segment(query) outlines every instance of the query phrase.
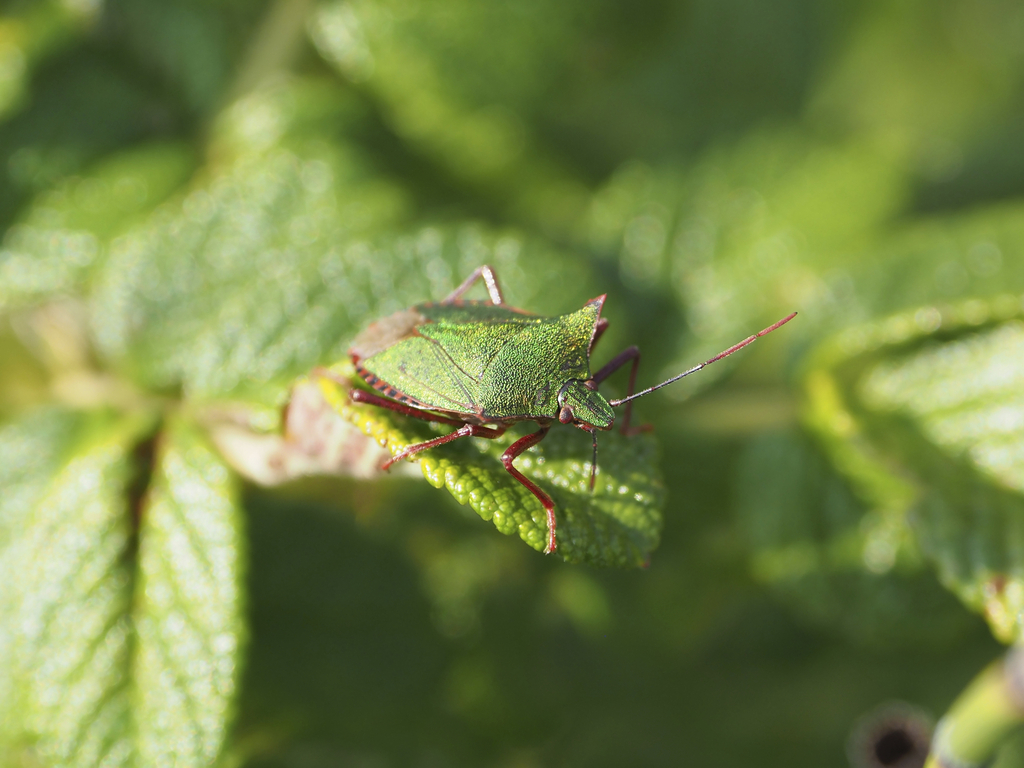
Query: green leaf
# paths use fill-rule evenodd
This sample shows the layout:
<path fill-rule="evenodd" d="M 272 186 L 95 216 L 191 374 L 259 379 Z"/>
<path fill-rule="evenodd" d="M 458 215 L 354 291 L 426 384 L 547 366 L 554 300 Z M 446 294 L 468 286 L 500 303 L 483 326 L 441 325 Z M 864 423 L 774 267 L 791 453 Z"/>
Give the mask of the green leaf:
<path fill-rule="evenodd" d="M 392 128 L 404 141 L 470 187 L 520 216 L 566 233 L 586 204 L 584 180 L 604 177 L 626 159 L 675 157 L 770 116 L 802 109 L 805 86 L 802 64 L 807 43 L 836 20 L 833 9 L 787 7 L 785 19 L 750 1 L 695 0 L 684 7 L 662 0 L 643 0 L 627 9 L 615 1 L 567 0 L 556 4 L 527 0 L 511 4 L 488 4 L 459 0 L 434 5 L 401 0 L 337 1 L 320 4 L 311 26 L 313 40 L 321 55 L 347 77 L 372 93 Z"/>
<path fill-rule="evenodd" d="M 86 173 L 62 182 L 33 201 L 24 217 L 5 234 L 0 258 L 0 311 L 79 289 L 106 256 L 111 238 L 149 212 L 185 183 L 193 169 L 195 160 L 191 148 L 178 144 L 151 144 L 109 156 Z"/>
<path fill-rule="evenodd" d="M 571 35 L 578 21 L 573 3 L 521 5 L 514 9 L 470 3 L 449 3 L 443 11 L 399 0 L 386 3 L 340 2 L 324 3 L 312 17 L 311 36 L 321 55 L 351 80 L 372 92 L 391 128 L 412 148 L 434 161 L 466 186 L 468 193 L 508 207 L 521 221 L 540 224 L 547 230 L 567 227 L 586 205 L 585 189 L 577 176 L 532 138 L 514 103 L 502 103 L 502 96 L 518 100 L 527 92 L 548 87 L 552 58 L 572 60 L 561 42 L 537 31 L 558 28 Z M 484 73 L 479 70 L 484 61 L 501 62 Z M 480 46 L 485 46 L 488 54 L 480 58 Z"/>
<path fill-rule="evenodd" d="M 592 200 L 585 227 L 589 241 L 597 248 L 614 253 L 624 283 L 638 290 L 669 293 L 684 310 L 691 333 L 677 360 L 667 370 L 682 370 L 714 355 L 797 309 L 801 317 L 750 354 L 763 356 L 769 374 L 779 368 L 784 355 L 764 355 L 764 346 L 797 343 L 828 328 L 845 326 L 854 310 L 847 270 L 861 258 L 859 251 L 876 237 L 876 229 L 899 211 L 906 197 L 907 179 L 876 148 L 854 142 L 827 144 L 794 130 L 755 133 L 732 146 L 716 146 L 690 166 L 653 168 L 637 163 L 626 164 Z M 679 398 L 709 385 L 731 368 L 731 360 L 671 389 L 667 396 Z"/>
<path fill-rule="evenodd" d="M 147 388 L 182 388 L 191 398 L 244 397 L 272 403 L 283 400 L 290 382 L 316 365 L 342 357 L 350 339 L 370 320 L 451 290 L 481 263 L 493 264 L 516 302 L 557 296 L 564 311 L 567 292 L 583 303 L 592 287 L 588 278 L 579 279 L 568 292 L 560 277 L 580 264 L 545 243 L 475 225 L 408 227 L 403 190 L 377 176 L 364 153 L 320 130 L 324 114 L 341 114 L 344 100 L 319 84 L 299 81 L 251 96 L 230 108 L 220 127 L 221 138 L 235 149 L 232 161 L 179 203 L 162 207 L 146 223 L 121 236 L 99 275 L 91 303 L 96 340 L 105 357 Z"/>
<path fill-rule="evenodd" d="M 6 661 L 0 667 L 0 757 L 15 734 L 13 721 L 17 708 L 15 685 L 17 671 L 14 662 L 14 626 L 12 620 L 17 601 L 13 587 L 19 583 L 9 579 L 12 551 L 38 500 L 45 494 L 48 481 L 59 470 L 63 448 L 73 441 L 81 420 L 70 414 L 54 411 L 42 411 L 7 426 L 0 433 L 0 485 L 4 490 L 0 503 L 0 576 L 4 577 L 5 588 L 0 593 L 0 657 Z"/>
<path fill-rule="evenodd" d="M 141 514 L 139 573 L 134 610 L 137 645 L 132 667 L 138 756 L 139 765 L 207 766 L 214 763 L 224 745 L 240 674 L 240 660 L 246 637 L 244 606 L 245 553 L 242 515 L 234 476 L 191 424 L 175 418 L 161 437 L 157 471 Z"/>
<path fill-rule="evenodd" d="M 50 56 L 85 31 L 94 13 L 85 7 L 77 8 L 52 0 L 44 0 L 15 9 L 7 8 L 0 18 L 0 118 L 4 118 L 23 104 L 33 69 Z"/>
<path fill-rule="evenodd" d="M 813 358 L 807 378 L 807 424 L 817 432 L 834 463 L 868 507 L 889 518 L 899 536 L 911 535 L 926 557 L 937 566 L 941 580 L 968 605 L 984 614 L 997 637 L 1008 641 L 1021 636 L 1024 601 L 1024 460 L 1019 449 L 1024 428 L 1024 403 L 1019 395 L 1024 387 L 1024 325 L 1019 298 L 1000 297 L 944 307 L 926 307 L 848 331 L 822 346 Z"/>
<path fill-rule="evenodd" d="M 5 763 L 21 752 L 53 766 L 210 765 L 222 751 L 237 682 L 240 650 L 244 634 L 240 595 L 242 568 L 239 514 L 228 470 L 189 428 L 175 422 L 163 438 L 154 484 L 141 510 L 133 504 L 141 469 L 135 444 L 152 428 L 150 419 L 50 411 L 28 417 L 0 431 L 4 496 L 0 503 L 0 575 L 6 587 L 0 596 L 0 755 Z"/>
<path fill-rule="evenodd" d="M 258 134 L 242 156 L 174 206 L 166 207 L 120 240 L 99 277 L 92 302 L 97 341 L 102 353 L 147 387 L 168 388 L 183 386 L 189 395 L 224 394 L 244 386 L 258 387 L 289 372 L 293 377 L 313 365 L 364 310 L 366 286 L 377 284 L 376 295 L 387 292 L 395 273 L 370 274 L 369 243 L 358 241 L 380 226 L 393 223 L 403 207 L 400 193 L 391 185 L 370 179 L 360 154 L 321 141 L 320 150 L 301 155 L 279 147 L 278 140 L 301 105 L 324 92 L 291 90 L 254 96 L 233 108 L 228 120 L 238 132 L 257 122 Z M 359 276 L 347 281 L 347 266 L 354 261 L 361 265 Z"/>
<path fill-rule="evenodd" d="M 557 424 L 543 441 L 516 460 L 516 467 L 550 494 L 556 505 L 558 555 L 568 562 L 623 567 L 644 565 L 659 542 L 664 494 L 655 441 L 649 433 L 626 437 L 616 430 L 599 434 L 598 470 L 594 492 L 588 490 L 592 452 L 589 434 Z M 529 546 L 543 552 L 549 538 L 546 512 L 533 494 L 504 470 L 499 457 L 520 433 L 496 439 L 461 439 L 414 456 L 427 480 L 436 488 L 446 488 L 460 504 L 466 504 L 505 535 L 518 534 Z M 350 402 L 346 389 L 332 380 L 320 378 L 325 396 L 338 412 L 396 455 L 405 447 L 450 432 L 452 428 L 402 416 L 382 408 Z M 345 364 L 331 370 L 338 378 L 352 377 L 351 367 Z"/>
<path fill-rule="evenodd" d="M 685 312 L 691 334 L 678 361 L 666 370 L 678 370 L 712 355 L 796 309 L 801 317 L 766 343 L 794 347 L 853 324 L 938 300 L 954 301 L 1024 290 L 1024 260 L 1015 257 L 1024 247 L 1024 208 L 1016 201 L 962 214 L 899 220 L 908 203 L 911 178 L 904 167 L 869 142 L 825 143 L 794 130 L 754 133 L 734 145 L 714 147 L 689 168 L 652 168 L 635 162 L 626 165 L 594 196 L 585 227 L 590 242 L 601 250 L 614 252 L 624 282 L 638 290 L 669 291 Z M 668 390 L 668 397 L 682 398 L 729 371 L 729 362 Z M 767 355 L 763 347 L 750 353 L 761 356 L 763 373 L 777 376 L 782 354 Z"/>
<path fill-rule="evenodd" d="M 245 33 L 231 25 L 232 20 L 212 3 L 163 3 L 156 0 L 110 0 L 107 5 L 108 23 L 118 25 L 123 40 L 139 65 L 159 74 L 161 80 L 194 112 L 209 111 L 223 95 L 231 64 L 229 56 L 238 50 L 233 40 Z"/>
<path fill-rule="evenodd" d="M 130 616 L 132 585 L 131 549 L 132 532 L 125 489 L 131 474 L 131 445 L 138 435 L 140 424 L 107 416 L 47 412 L 5 429 L 0 437 L 5 492 L 0 509 L 5 534 L 0 566 L 4 589 L 0 596 L 0 635 L 5 679 L 4 748 L 31 747 L 43 762 L 54 765 L 125 765 L 131 753 L 131 707 L 129 698 L 132 631 Z"/>
<path fill-rule="evenodd" d="M 961 638 L 971 625 L 970 615 L 939 583 L 924 562 L 906 527 L 891 530 L 895 520 L 868 508 L 852 491 L 847 481 L 830 466 L 825 456 L 803 436 L 788 432 L 760 436 L 747 445 L 741 455 L 736 483 L 738 527 L 749 547 L 752 575 L 809 621 L 869 645 L 942 646 Z"/>
<path fill-rule="evenodd" d="M 177 118 L 170 103 L 153 89 L 151 83 L 140 79 L 138 71 L 113 67 L 110 57 L 94 45 L 79 45 L 37 73 L 32 79 L 32 97 L 25 109 L 0 125 L 0 155 L 3 159 L 2 176 L 5 183 L 0 186 L 0 217 L 6 225 L 26 201 L 26 197 L 46 190 L 77 173 L 85 172 L 92 163 L 146 141 L 154 132 L 154 118 L 164 125 L 173 125 Z"/>
<path fill-rule="evenodd" d="M 899 148 L 916 167 L 917 174 L 929 180 L 956 175 L 963 160 L 959 149 L 968 141 L 991 134 L 1000 119 L 992 117 L 1011 103 L 1008 91 L 1017 81 L 1013 27 L 1001 11 L 977 6 L 960 8 L 953 16 L 945 15 L 940 7 L 925 0 L 914 0 L 899 6 L 862 6 L 858 23 L 850 28 L 843 47 L 831 61 L 806 106 L 815 121 L 843 131 L 852 129 L 864 136 Z M 978 30 L 979 42 L 964 44 L 966 28 Z M 983 49 L 989 56 L 977 56 Z"/>
<path fill-rule="evenodd" d="M 1018 202 L 1008 202 L 956 215 L 930 217 L 918 220 L 882 242 L 848 272 L 859 298 L 848 306 L 855 317 L 875 317 L 938 302 L 963 302 L 977 296 L 985 299 L 1001 294 L 1024 292 L 1024 260 L 1017 255 L 1024 250 L 1024 207 Z"/>

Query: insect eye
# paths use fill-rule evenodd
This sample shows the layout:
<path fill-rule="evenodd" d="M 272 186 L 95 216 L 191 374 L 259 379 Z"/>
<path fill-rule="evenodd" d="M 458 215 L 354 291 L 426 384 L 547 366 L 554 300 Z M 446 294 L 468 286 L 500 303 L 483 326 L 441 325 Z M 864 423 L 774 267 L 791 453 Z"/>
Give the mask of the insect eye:
<path fill-rule="evenodd" d="M 566 424 L 570 423 L 573 419 L 573 413 L 571 408 L 567 405 L 561 407 L 558 418 L 561 423 Z"/>

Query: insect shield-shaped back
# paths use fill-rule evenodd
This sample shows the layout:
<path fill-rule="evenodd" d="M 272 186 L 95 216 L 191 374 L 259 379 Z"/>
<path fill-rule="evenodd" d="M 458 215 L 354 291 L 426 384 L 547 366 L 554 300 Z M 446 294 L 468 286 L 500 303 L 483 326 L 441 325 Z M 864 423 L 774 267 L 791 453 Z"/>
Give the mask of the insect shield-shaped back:
<path fill-rule="evenodd" d="M 588 353 L 600 315 L 603 295 L 575 312 L 555 317 L 541 317 L 503 306 L 474 302 L 422 304 L 375 322 L 354 341 L 349 353 L 360 377 L 387 398 L 421 409 L 433 411 L 479 425 L 509 424 L 524 420 L 543 422 L 557 420 L 562 403 L 558 401 L 564 385 L 572 380 L 585 381 L 591 378 Z M 587 408 L 580 398 L 572 398 L 588 416 L 595 408 Z"/>

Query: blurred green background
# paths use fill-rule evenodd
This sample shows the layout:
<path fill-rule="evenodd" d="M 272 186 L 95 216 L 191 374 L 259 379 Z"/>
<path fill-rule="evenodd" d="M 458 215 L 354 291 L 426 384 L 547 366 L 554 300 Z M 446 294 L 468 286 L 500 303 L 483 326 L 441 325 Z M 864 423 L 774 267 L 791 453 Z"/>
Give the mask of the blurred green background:
<path fill-rule="evenodd" d="M 904 701 L 937 718 L 978 670 L 1021 634 L 1024 596 L 1024 6 L 1013 0 L 683 0 L 516 2 L 484 0 L 9 0 L 0 6 L 0 762 L 14 766 L 295 766 L 848 766 L 847 739 L 860 719 L 888 701 Z M 661 543 L 645 570 L 596 569 L 542 556 L 415 476 L 294 478 L 270 488 L 245 479 L 212 433 L 227 420 L 254 445 L 273 444 L 295 377 L 344 358 L 350 339 L 370 320 L 449 291 L 482 262 L 494 265 L 511 304 L 544 314 L 567 313 L 602 292 L 611 326 L 593 357 L 598 367 L 631 343 L 644 350 L 640 381 L 654 384 L 798 309 L 799 318 L 749 349 L 637 404 L 640 419 L 655 424 L 667 497 Z M 1010 746 L 998 766 L 1024 765 L 1024 746 Z"/>

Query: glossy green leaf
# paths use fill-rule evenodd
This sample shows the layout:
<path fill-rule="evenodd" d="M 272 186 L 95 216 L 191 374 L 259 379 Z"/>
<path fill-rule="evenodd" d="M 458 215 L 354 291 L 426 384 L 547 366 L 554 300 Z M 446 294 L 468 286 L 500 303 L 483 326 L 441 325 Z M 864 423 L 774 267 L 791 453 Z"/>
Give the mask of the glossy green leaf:
<path fill-rule="evenodd" d="M 244 629 L 240 592 L 243 569 L 239 513 L 229 471 L 189 428 L 177 424 L 163 436 L 153 485 L 143 504 L 136 495 L 145 457 L 134 449 L 151 427 L 151 420 L 53 411 L 29 417 L 0 431 L 4 496 L 0 503 L 0 574 L 6 587 L 0 595 L 0 724 L 0 760 L 6 764 L 20 756 L 54 766 L 209 765 L 221 754 L 234 701 Z"/>
<path fill-rule="evenodd" d="M 1024 591 L 1024 465 L 1019 452 L 1024 410 L 1020 395 L 1024 379 L 1024 330 L 1019 299 L 1005 297 L 944 307 L 927 307 L 846 332 L 821 348 L 808 375 L 808 424 L 818 433 L 836 466 L 847 476 L 856 493 L 877 514 L 890 518 L 896 537 L 912 536 L 924 555 L 936 565 L 943 582 L 972 607 L 984 613 L 996 635 L 1006 641 L 1020 636 Z"/>
<path fill-rule="evenodd" d="M 238 685 L 241 655 L 246 639 L 244 608 L 245 553 L 242 515 L 238 499 L 237 483 L 228 468 L 193 426 L 178 419 L 162 434 L 154 477 L 141 514 L 139 572 L 133 611 L 138 642 L 133 660 L 134 710 L 138 763 L 144 765 L 206 766 L 214 763 L 224 746 Z"/>
<path fill-rule="evenodd" d="M 556 423 L 543 441 L 516 460 L 516 467 L 546 490 L 556 504 L 558 555 L 568 562 L 621 567 L 644 565 L 659 542 L 664 494 L 655 442 L 649 432 L 627 437 L 615 430 L 599 434 L 598 470 L 594 492 L 589 490 L 592 445 L 588 434 Z M 548 534 L 546 512 L 533 494 L 504 470 L 499 457 L 510 444 L 528 431 L 519 428 L 495 440 L 478 438 L 462 439 L 414 456 L 428 482 L 436 488 L 446 488 L 460 504 L 469 504 L 474 511 L 506 535 L 516 534 L 532 548 L 544 551 Z M 329 379 L 320 379 L 325 395 L 338 412 L 395 454 L 407 446 L 450 432 L 452 427 L 430 424 L 377 407 L 351 403 L 346 389 Z M 351 368 L 344 364 L 333 371 L 340 377 L 351 375 Z"/>

